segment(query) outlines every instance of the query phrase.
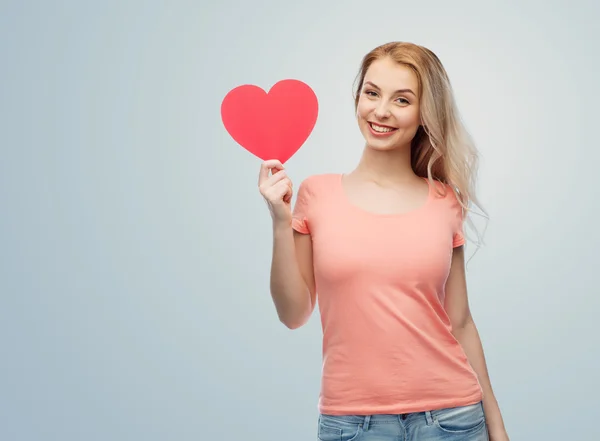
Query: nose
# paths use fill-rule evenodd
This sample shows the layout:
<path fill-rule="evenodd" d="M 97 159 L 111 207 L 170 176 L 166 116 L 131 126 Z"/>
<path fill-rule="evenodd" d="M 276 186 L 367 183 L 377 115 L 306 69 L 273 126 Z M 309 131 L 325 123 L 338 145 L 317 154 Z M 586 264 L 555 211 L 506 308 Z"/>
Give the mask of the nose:
<path fill-rule="evenodd" d="M 390 116 L 390 113 L 388 108 L 386 104 L 382 99 L 375 109 L 374 113 L 377 119 L 384 119 Z"/>

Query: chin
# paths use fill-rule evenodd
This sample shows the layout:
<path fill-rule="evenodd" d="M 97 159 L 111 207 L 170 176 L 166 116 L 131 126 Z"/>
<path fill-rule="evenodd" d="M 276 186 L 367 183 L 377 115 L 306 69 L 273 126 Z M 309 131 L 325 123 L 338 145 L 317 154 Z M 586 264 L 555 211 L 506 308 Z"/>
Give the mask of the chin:
<path fill-rule="evenodd" d="M 401 144 L 395 143 L 385 143 L 371 142 L 367 139 L 366 146 L 370 149 L 378 151 L 388 151 L 397 150 L 401 148 Z"/>
<path fill-rule="evenodd" d="M 399 138 L 394 136 L 387 139 L 382 139 L 378 138 L 370 133 L 368 127 L 365 134 L 363 131 L 363 136 L 365 140 L 367 147 L 374 150 L 383 151 L 388 151 L 397 149 L 403 145 L 402 140 Z"/>

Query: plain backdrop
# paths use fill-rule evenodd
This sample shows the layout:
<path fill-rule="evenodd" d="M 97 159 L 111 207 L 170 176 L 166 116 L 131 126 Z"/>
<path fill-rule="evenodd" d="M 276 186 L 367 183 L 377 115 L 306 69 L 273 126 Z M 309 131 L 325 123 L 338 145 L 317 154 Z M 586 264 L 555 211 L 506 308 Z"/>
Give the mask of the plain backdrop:
<path fill-rule="evenodd" d="M 352 86 L 364 53 L 388 41 L 408 41 L 427 46 L 440 57 L 450 76 L 462 116 L 482 155 L 478 193 L 490 216 L 482 249 L 468 243 L 468 282 L 472 313 L 480 332 L 493 385 L 512 440 L 593 441 L 598 439 L 600 341 L 596 325 L 600 306 L 599 259 L 598 145 L 600 42 L 600 7 L 594 1 L 330 1 L 237 1 L 193 1 L 4 1 L 0 6 L 0 350 L 0 439 L 9 441 L 226 440 L 316 440 L 317 406 L 321 369 L 321 331 L 318 310 L 304 327 L 292 332 L 279 322 L 268 290 L 272 243 L 270 214 L 256 187 L 260 160 L 241 148 L 226 132 L 220 118 L 220 103 L 228 91 L 241 84 L 255 84 L 267 90 L 280 79 L 293 78 L 309 83 L 319 98 L 319 120 L 302 149 L 286 164 L 296 188 L 310 174 L 352 171 L 365 144 L 353 117 Z"/>

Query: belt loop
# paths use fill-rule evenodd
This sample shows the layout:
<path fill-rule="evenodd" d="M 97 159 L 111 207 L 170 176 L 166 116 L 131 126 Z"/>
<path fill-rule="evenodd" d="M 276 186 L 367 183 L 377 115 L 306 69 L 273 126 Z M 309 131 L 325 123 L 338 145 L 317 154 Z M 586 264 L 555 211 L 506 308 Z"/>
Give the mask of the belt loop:
<path fill-rule="evenodd" d="M 425 414 L 427 425 L 430 426 L 434 423 L 431 411 L 425 411 Z"/>
<path fill-rule="evenodd" d="M 364 431 L 368 431 L 371 417 L 371 415 L 366 415 L 363 423 L 363 427 Z"/>

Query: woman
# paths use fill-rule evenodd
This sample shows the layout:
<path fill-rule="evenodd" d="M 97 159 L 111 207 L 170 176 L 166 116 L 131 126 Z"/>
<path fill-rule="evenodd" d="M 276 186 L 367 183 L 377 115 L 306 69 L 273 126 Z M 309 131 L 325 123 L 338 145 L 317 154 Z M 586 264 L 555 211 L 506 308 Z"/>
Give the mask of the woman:
<path fill-rule="evenodd" d="M 464 223 L 471 202 L 478 202 L 472 189 L 477 167 L 477 154 L 459 118 L 447 73 L 436 55 L 422 46 L 394 41 L 374 49 L 364 57 L 359 73 L 355 99 L 356 119 L 366 143 L 359 165 L 351 173 L 312 175 L 301 183 L 293 211 L 290 207 L 294 188 L 281 163 L 274 159 L 262 163 L 258 186 L 269 207 L 273 221 L 274 244 L 271 274 L 271 293 L 280 321 L 293 330 L 307 322 L 318 300 L 323 330 L 323 368 L 319 406 L 318 437 L 321 441 L 382 440 L 432 441 L 445 440 L 478 441 L 508 441 L 501 414 L 490 383 L 480 338 L 469 309 L 464 268 Z"/>

